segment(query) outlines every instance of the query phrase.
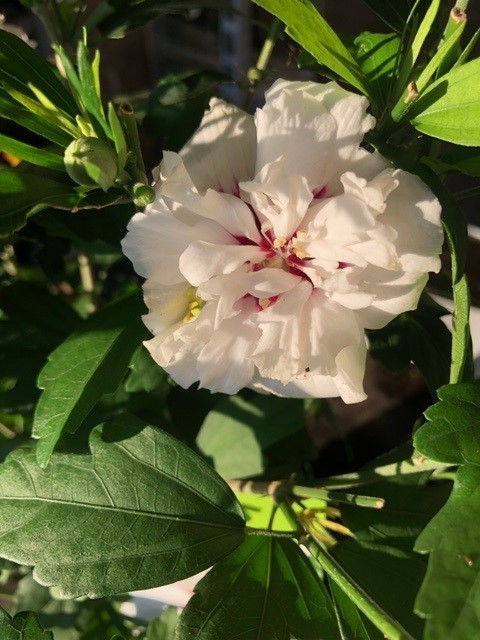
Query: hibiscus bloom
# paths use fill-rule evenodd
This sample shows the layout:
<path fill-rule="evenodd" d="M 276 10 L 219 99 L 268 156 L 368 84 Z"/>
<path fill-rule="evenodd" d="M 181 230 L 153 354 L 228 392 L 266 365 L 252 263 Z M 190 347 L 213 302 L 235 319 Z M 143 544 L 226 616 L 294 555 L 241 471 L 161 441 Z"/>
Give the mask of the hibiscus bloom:
<path fill-rule="evenodd" d="M 149 313 L 143 319 L 154 337 L 145 343 L 155 361 L 185 388 L 196 382 L 214 392 L 236 393 L 244 386 L 289 397 L 341 397 L 348 403 L 364 400 L 363 379 L 367 346 L 364 329 L 380 329 L 398 314 L 415 308 L 430 271 L 438 272 L 443 237 L 440 222 L 440 206 L 433 193 L 415 176 L 392 167 L 383 157 L 359 147 L 365 133 L 375 125 L 374 117 L 366 113 L 367 100 L 332 83 L 278 81 L 266 93 L 266 105 L 253 116 L 214 98 L 196 133 L 179 153 L 165 152 L 156 176 L 156 201 L 131 219 L 122 248 L 140 275 L 146 278 L 144 293 Z"/>

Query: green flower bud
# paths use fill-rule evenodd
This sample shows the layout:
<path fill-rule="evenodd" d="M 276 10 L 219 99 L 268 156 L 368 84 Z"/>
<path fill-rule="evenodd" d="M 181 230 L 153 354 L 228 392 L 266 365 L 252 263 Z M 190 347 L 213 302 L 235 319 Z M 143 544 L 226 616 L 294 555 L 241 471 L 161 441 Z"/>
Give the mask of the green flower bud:
<path fill-rule="evenodd" d="M 146 184 L 142 183 L 136 183 L 133 187 L 133 196 L 134 204 L 139 207 L 144 207 L 152 203 L 155 199 L 155 192 L 153 188 Z"/>
<path fill-rule="evenodd" d="M 83 186 L 92 187 L 100 186 L 105 191 L 112 187 L 117 177 L 118 171 L 117 156 L 113 148 L 107 143 L 97 138 L 91 137 L 85 137 L 74 140 L 65 150 L 64 159 L 65 166 L 68 174 L 75 182 Z"/>

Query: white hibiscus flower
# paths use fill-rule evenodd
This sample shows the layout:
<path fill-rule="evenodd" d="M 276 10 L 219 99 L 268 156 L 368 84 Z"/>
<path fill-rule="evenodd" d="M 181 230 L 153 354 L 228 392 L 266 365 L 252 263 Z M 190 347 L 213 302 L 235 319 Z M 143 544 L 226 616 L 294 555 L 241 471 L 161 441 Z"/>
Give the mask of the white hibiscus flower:
<path fill-rule="evenodd" d="M 147 279 L 144 290 L 149 313 L 143 320 L 155 337 L 145 343 L 153 358 L 184 388 L 199 380 L 201 387 L 232 394 L 246 386 L 288 397 L 342 397 L 348 404 L 365 398 L 362 384 L 366 354 L 365 329 L 379 329 L 400 313 L 415 308 L 430 271 L 439 271 L 442 239 L 439 202 L 416 176 L 393 168 L 386 160 L 359 147 L 364 134 L 374 126 L 375 119 L 366 113 L 368 101 L 333 84 L 278 80 L 266 94 L 266 105 L 253 116 L 214 98 L 196 133 L 179 154 L 166 152 L 158 171 L 155 202 L 132 218 L 122 247 L 139 274 Z"/>

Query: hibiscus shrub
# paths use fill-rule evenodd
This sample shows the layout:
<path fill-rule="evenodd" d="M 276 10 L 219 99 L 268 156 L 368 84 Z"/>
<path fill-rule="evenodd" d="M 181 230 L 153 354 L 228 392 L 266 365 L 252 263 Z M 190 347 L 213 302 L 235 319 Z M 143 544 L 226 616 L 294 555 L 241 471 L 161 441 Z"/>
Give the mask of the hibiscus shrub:
<path fill-rule="evenodd" d="M 455 194 L 450 189 L 449 175 L 480 176 L 480 59 L 473 56 L 478 31 L 468 40 L 466 0 L 444 10 L 439 1 L 384 3 L 365 0 L 385 23 L 385 33 L 361 33 L 350 41 L 337 35 L 309 0 L 254 0 L 268 33 L 257 62 L 237 85 L 243 108 L 219 99 L 221 76 L 198 71 L 166 76 L 136 112 L 125 99 L 102 100 L 99 55 L 90 44 L 100 37 L 120 37 L 162 14 L 224 3 L 103 0 L 91 13 L 79 1 L 25 2 L 45 23 L 54 54 L 47 60 L 14 28 L 0 25 L 0 232 L 2 236 L 1 308 L 0 505 L 1 640 L 194 640 L 378 640 L 471 640 L 479 633 L 480 383 L 474 381 L 469 320 L 469 288 L 465 273 L 467 226 L 458 201 L 477 195 L 477 187 Z M 362 456 L 369 462 L 348 472 L 334 457 L 327 477 L 313 445 L 327 428 L 341 428 L 331 408 L 366 400 L 366 363 L 374 357 L 394 373 L 415 365 L 423 378 L 417 385 L 432 398 L 424 416 L 412 405 L 401 431 L 390 414 L 380 415 L 388 444 Z M 149 623 L 127 615 L 122 594 L 172 583 L 208 569 L 182 613 L 169 609 Z M 278 39 L 288 41 L 304 80 L 280 80 L 268 65 Z M 151 163 L 143 145 L 147 132 L 168 141 L 161 158 Z M 433 291 L 453 300 L 452 331 L 440 319 L 449 313 L 431 297 Z"/>

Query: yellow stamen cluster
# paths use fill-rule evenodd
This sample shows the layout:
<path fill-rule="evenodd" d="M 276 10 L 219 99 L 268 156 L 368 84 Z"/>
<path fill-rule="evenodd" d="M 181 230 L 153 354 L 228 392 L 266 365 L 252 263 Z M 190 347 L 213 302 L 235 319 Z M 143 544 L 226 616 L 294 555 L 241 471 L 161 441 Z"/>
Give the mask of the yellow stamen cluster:
<path fill-rule="evenodd" d="M 340 519 L 341 515 L 340 510 L 327 506 L 322 509 L 305 509 L 301 512 L 297 514 L 299 520 L 310 535 L 329 547 L 333 546 L 337 541 L 327 530 L 333 531 L 345 536 L 353 537 L 352 533 L 348 528 L 341 524 L 328 519 L 329 516 L 336 519 Z"/>
<path fill-rule="evenodd" d="M 188 310 L 186 314 L 183 319 L 183 323 L 187 323 L 199 315 L 204 303 L 202 299 L 195 295 L 196 291 L 195 287 L 188 287 L 186 294 L 188 302 Z"/>

